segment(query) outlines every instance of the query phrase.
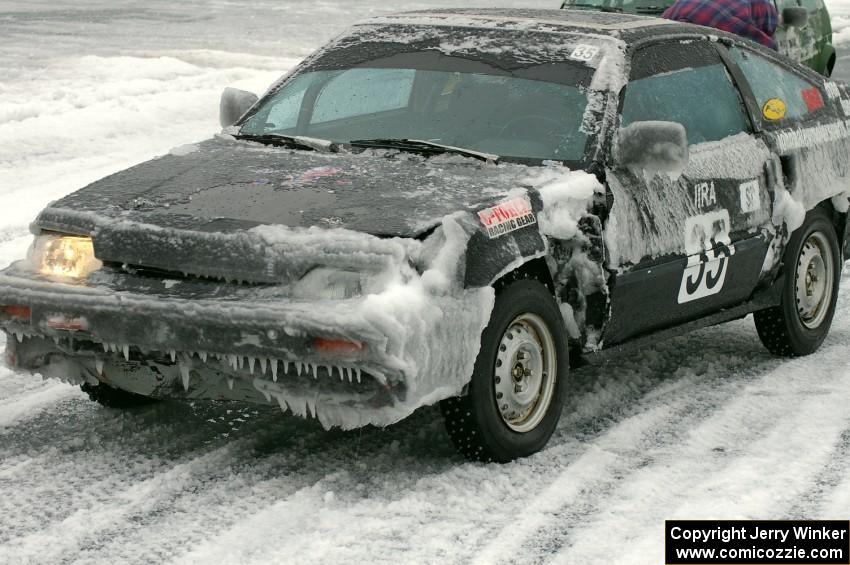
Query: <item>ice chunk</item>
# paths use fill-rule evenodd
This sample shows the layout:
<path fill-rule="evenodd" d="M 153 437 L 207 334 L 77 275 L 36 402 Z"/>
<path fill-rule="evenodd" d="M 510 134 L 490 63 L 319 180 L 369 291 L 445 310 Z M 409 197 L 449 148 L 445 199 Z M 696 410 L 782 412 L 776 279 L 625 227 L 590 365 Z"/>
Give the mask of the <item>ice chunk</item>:
<path fill-rule="evenodd" d="M 543 203 L 543 209 L 538 219 L 541 233 L 559 239 L 571 239 L 579 233 L 578 222 L 587 213 L 595 193 L 604 193 L 604 189 L 595 176 L 583 171 L 571 171 L 565 167 L 553 166 L 547 168 L 527 179 L 526 183 L 538 189 Z"/>

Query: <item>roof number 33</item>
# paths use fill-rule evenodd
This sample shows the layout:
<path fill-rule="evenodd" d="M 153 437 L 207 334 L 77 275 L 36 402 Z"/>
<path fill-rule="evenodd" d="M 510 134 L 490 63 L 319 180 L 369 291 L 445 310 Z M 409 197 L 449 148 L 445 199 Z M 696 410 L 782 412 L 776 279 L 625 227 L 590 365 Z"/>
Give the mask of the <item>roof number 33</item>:
<path fill-rule="evenodd" d="M 595 46 L 584 44 L 578 44 L 570 55 L 571 59 L 582 61 L 591 61 L 596 56 L 599 51 L 599 48 Z"/>

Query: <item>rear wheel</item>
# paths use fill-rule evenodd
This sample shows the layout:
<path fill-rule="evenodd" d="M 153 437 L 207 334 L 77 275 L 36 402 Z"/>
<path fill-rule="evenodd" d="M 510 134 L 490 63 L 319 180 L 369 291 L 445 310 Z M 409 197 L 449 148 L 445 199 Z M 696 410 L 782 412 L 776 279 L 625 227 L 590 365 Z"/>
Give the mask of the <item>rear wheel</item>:
<path fill-rule="evenodd" d="M 785 356 L 799 356 L 811 354 L 818 349 L 827 335 L 833 318 L 837 299 L 840 271 L 839 246 L 834 228 L 827 213 L 821 209 L 815 209 L 808 215 L 805 224 L 791 236 L 784 259 L 785 273 L 780 305 L 754 314 L 756 329 L 763 344 L 774 354 Z"/>
<path fill-rule="evenodd" d="M 92 401 L 96 402 L 106 407 L 124 409 L 148 405 L 159 401 L 153 398 L 132 393 L 103 384 L 93 385 L 86 383 L 79 386 Z"/>
<path fill-rule="evenodd" d="M 560 415 L 568 372 L 567 338 L 560 311 L 548 289 L 537 281 L 523 280 L 510 285 L 497 296 L 490 322 L 484 332 L 472 379 L 465 396 L 448 399 L 440 403 L 449 435 L 457 449 L 468 458 L 475 460 L 505 462 L 537 452 L 546 444 L 554 430 Z"/>

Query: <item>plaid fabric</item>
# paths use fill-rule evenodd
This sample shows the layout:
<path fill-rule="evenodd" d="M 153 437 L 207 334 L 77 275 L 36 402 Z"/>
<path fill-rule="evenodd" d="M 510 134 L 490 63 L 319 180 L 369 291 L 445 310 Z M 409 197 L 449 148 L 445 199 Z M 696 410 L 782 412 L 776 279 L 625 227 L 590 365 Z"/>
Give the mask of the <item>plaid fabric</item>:
<path fill-rule="evenodd" d="M 771 0 L 677 0 L 674 4 L 663 13 L 663 18 L 691 23 L 718 29 L 739 35 L 775 49 L 776 45 L 772 37 L 776 29 L 778 21 L 778 13 Z"/>

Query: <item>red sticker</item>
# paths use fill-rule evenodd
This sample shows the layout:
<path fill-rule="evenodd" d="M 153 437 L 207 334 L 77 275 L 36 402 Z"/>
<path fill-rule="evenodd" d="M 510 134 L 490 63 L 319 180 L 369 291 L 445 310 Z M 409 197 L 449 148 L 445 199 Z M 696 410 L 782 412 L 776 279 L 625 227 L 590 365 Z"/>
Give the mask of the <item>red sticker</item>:
<path fill-rule="evenodd" d="M 811 112 L 824 107 L 824 102 L 821 94 L 818 88 L 813 86 L 813 87 L 806 89 L 802 91 L 802 97 L 806 104 L 808 111 Z"/>
<path fill-rule="evenodd" d="M 530 201 L 524 197 L 516 197 L 489 208 L 482 210 L 478 212 L 479 219 L 485 227 L 490 238 L 495 238 L 510 232 L 536 223 L 536 218 L 532 210 Z"/>

